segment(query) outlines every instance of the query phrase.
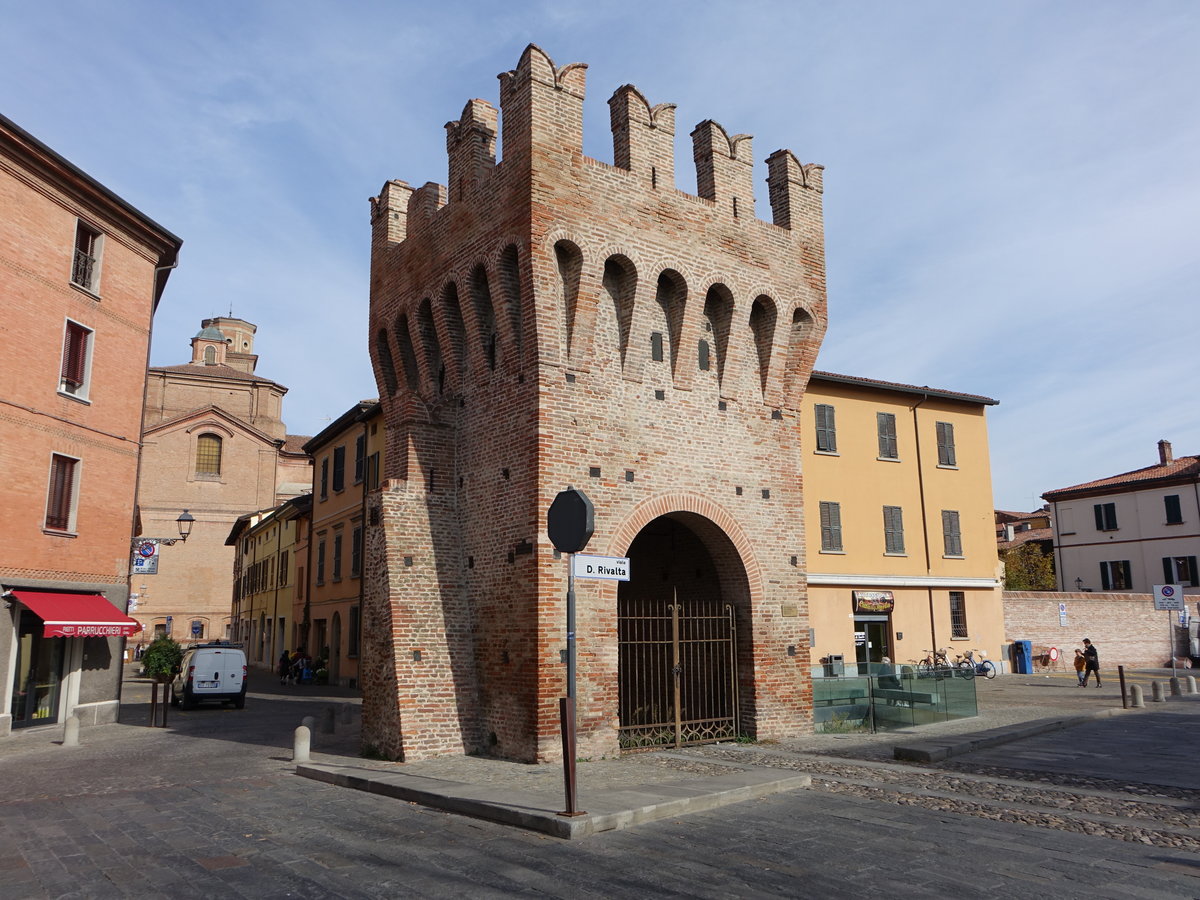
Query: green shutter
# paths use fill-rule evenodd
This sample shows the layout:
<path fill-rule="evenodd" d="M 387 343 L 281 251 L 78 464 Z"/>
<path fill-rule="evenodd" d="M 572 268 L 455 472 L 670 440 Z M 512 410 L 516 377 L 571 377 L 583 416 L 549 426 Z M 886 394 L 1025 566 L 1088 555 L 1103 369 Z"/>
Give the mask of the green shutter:
<path fill-rule="evenodd" d="M 1109 575 L 1109 564 L 1105 562 L 1100 563 L 1101 583 L 1102 590 L 1106 591 L 1110 590 L 1111 586 Z"/>

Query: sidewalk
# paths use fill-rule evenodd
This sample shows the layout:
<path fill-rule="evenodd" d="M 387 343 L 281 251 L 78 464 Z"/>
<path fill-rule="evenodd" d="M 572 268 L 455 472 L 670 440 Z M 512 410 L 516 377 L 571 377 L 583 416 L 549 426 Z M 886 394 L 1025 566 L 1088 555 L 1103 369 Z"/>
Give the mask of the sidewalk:
<path fill-rule="evenodd" d="M 714 758 L 701 748 L 631 754 L 617 759 L 587 760 L 577 763 L 577 806 L 587 814 L 564 817 L 565 791 L 561 764 L 534 766 L 474 756 L 457 756 L 402 764 L 352 758 L 334 753 L 314 752 L 312 762 L 297 764 L 297 774 L 324 782 L 570 839 L 668 817 L 674 817 L 809 786 L 812 776 L 739 762 L 728 752 Z M 938 761 L 1107 717 L 1140 715 L 1169 704 L 1171 709 L 1200 715 L 1200 695 L 1169 697 L 1166 705 L 1149 702 L 1151 681 L 1162 681 L 1165 693 L 1171 670 L 1147 670 L 1127 673 L 1127 681 L 1144 685 L 1148 710 L 1122 710 L 1119 686 L 1114 676 L 1100 690 L 1078 689 L 1074 674 L 1006 675 L 991 681 L 978 679 L 979 717 L 879 734 L 802 735 L 770 746 L 770 753 L 831 759 Z M 314 734 L 313 751 L 323 750 L 334 736 Z M 339 750 L 350 735 L 336 734 Z"/>

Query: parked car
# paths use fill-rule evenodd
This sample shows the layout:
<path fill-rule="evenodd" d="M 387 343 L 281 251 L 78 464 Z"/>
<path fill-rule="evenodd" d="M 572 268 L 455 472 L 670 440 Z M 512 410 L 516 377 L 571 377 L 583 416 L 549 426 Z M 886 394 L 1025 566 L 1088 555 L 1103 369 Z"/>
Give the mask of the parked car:
<path fill-rule="evenodd" d="M 239 709 L 244 708 L 247 688 L 247 669 L 245 653 L 241 648 L 225 642 L 215 642 L 193 646 L 187 650 L 172 683 L 171 703 L 184 709 L 190 709 L 202 701 L 216 701 L 229 702 Z"/>

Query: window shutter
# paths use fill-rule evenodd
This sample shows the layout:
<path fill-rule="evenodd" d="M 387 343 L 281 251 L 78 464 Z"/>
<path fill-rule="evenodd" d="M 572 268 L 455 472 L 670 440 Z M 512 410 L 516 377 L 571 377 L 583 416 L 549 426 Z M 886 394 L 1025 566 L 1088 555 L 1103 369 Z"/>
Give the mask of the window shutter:
<path fill-rule="evenodd" d="M 1174 561 L 1172 557 L 1164 557 L 1162 559 L 1164 578 L 1164 583 L 1169 584 L 1175 583 Z"/>
<path fill-rule="evenodd" d="M 1108 591 L 1111 588 L 1111 584 L 1109 574 L 1109 563 L 1105 562 L 1100 563 L 1101 581 L 1102 590 Z"/>
<path fill-rule="evenodd" d="M 836 438 L 835 415 L 834 406 L 826 404 L 817 404 L 815 408 L 817 443 L 817 450 L 827 452 L 836 452 Z"/>
<path fill-rule="evenodd" d="M 1200 578 L 1198 578 L 1197 565 L 1197 556 L 1189 556 L 1188 559 L 1190 586 L 1200 586 Z"/>
<path fill-rule="evenodd" d="M 1101 504 L 1094 505 L 1095 527 L 1097 531 L 1104 531 L 1104 521 L 1103 508 Z"/>
<path fill-rule="evenodd" d="M 1181 503 L 1179 495 L 1168 495 L 1164 497 L 1166 520 L 1168 524 L 1177 524 L 1182 523 Z"/>
<path fill-rule="evenodd" d="M 1131 565 L 1130 561 L 1122 561 L 1120 565 L 1122 570 L 1124 585 L 1124 589 L 1128 590 L 1132 589 Z"/>
<path fill-rule="evenodd" d="M 61 375 L 62 380 L 73 388 L 83 385 L 86 362 L 87 341 L 88 331 L 74 323 L 67 321 L 65 333 Z"/>
<path fill-rule="evenodd" d="M 953 423 L 937 422 L 936 424 L 939 465 L 950 466 L 955 466 L 956 462 L 953 427 Z"/>

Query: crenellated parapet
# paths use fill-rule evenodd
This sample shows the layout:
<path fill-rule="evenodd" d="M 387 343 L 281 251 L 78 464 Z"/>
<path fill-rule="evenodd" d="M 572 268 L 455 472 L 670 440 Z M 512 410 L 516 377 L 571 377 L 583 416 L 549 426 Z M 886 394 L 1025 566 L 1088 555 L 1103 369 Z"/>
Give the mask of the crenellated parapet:
<path fill-rule="evenodd" d="M 475 98 L 467 103 L 459 120 L 446 123 L 447 150 L 449 161 L 449 197 L 451 201 L 460 200 L 472 194 L 495 165 L 498 113 L 495 107 L 486 101 Z"/>
<path fill-rule="evenodd" d="M 712 120 L 704 120 L 692 131 L 693 151 L 697 174 L 697 188 L 700 196 L 716 202 L 719 207 L 736 218 L 754 218 L 752 136 L 745 134 L 730 136 L 721 125 Z"/>
<path fill-rule="evenodd" d="M 583 127 L 583 104 L 586 92 L 586 63 L 572 63 L 559 68 L 546 53 L 534 44 L 529 44 L 525 50 L 516 68 L 499 76 L 500 84 L 504 153 L 506 159 L 528 159 L 534 144 L 544 149 L 569 155 L 582 153 Z"/>
<path fill-rule="evenodd" d="M 614 163 L 618 167 L 649 179 L 653 188 L 674 189 L 674 165 L 675 105 L 666 103 L 651 106 L 642 93 L 634 86 L 628 84 L 619 88 L 608 101 L 614 146 Z"/>
<path fill-rule="evenodd" d="M 819 219 L 821 211 L 820 196 L 823 192 L 823 166 L 816 164 L 801 164 L 790 150 L 777 150 L 768 159 L 768 189 L 774 224 L 790 229 L 803 218 L 811 219 L 815 212 Z"/>

